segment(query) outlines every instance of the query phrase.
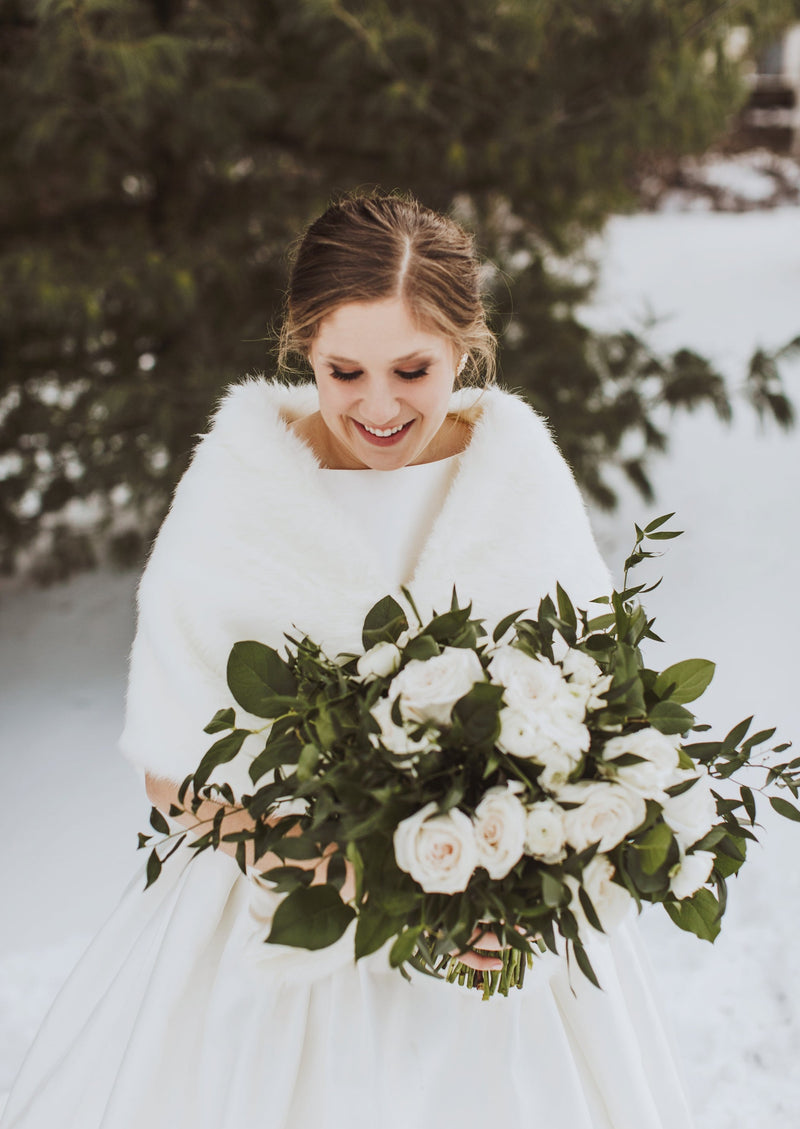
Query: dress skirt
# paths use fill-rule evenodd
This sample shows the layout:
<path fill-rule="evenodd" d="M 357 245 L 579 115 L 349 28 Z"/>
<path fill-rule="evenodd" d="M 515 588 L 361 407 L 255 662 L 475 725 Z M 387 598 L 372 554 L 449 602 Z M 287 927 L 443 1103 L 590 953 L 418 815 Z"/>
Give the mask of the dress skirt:
<path fill-rule="evenodd" d="M 227 854 L 208 851 L 196 857 L 185 844 L 166 864 L 157 882 L 145 891 L 144 869 L 136 876 L 57 996 L 21 1069 L 0 1122 L 0 1129 L 412 1129 L 435 1125 L 474 1129 L 500 1124 L 518 1129 L 687 1129 L 690 1122 L 670 1048 L 648 985 L 650 975 L 634 921 L 623 925 L 609 942 L 600 938 L 590 952 L 604 991 L 594 988 L 560 958 L 549 956 L 530 970 L 522 989 L 483 1002 L 479 992 L 414 973 L 410 983 L 388 966 L 384 950 L 356 963 L 346 937 L 331 950 L 293 953 L 289 962 L 261 942 L 250 911 L 254 887 Z"/>

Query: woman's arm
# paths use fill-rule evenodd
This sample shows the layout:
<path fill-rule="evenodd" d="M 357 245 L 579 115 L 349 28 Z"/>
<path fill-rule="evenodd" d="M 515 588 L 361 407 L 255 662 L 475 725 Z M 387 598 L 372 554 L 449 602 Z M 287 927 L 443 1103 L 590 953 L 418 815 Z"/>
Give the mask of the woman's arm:
<path fill-rule="evenodd" d="M 179 786 L 176 782 L 146 773 L 146 791 L 150 802 L 167 816 L 171 805 L 188 809 L 178 816 L 171 817 L 191 831 L 202 823 L 204 832 L 208 830 L 217 812 L 229 806 L 212 800 L 203 799 L 196 813 L 192 812 L 193 791 L 188 789 L 181 805 L 178 800 Z M 293 858 L 292 866 L 315 871 L 311 885 L 324 884 L 327 879 L 328 859 L 331 853 L 337 849 L 335 844 L 330 844 L 321 858 L 306 860 Z M 254 827 L 254 821 L 246 810 L 232 808 L 230 814 L 223 818 L 220 829 L 220 836 Z M 254 845 L 251 839 L 246 844 L 245 862 L 248 867 L 256 865 L 262 872 L 285 864 L 277 854 L 267 852 L 254 861 Z M 355 896 L 354 872 L 348 860 L 346 878 L 341 894 L 345 901 L 349 901 Z M 235 857 L 238 843 L 220 841 L 219 849 Z M 286 834 L 300 834 L 299 824 Z"/>

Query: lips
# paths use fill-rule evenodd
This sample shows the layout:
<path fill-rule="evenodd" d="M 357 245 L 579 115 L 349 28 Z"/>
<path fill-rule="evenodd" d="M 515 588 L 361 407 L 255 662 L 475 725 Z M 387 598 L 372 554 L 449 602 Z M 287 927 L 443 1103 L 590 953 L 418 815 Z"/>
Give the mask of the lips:
<path fill-rule="evenodd" d="M 360 434 L 369 442 L 373 445 L 381 447 L 391 446 L 402 440 L 409 430 L 414 421 L 412 420 L 405 424 L 396 432 L 387 436 L 378 436 L 371 433 L 360 421 L 354 420 Z"/>

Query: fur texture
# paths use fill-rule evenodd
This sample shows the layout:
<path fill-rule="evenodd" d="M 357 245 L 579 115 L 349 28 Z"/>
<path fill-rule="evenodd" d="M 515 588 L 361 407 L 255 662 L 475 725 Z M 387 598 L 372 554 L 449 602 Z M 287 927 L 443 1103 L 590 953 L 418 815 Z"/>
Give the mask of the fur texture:
<path fill-rule="evenodd" d="M 378 556 L 350 515 L 334 506 L 322 486 L 316 455 L 286 424 L 318 409 L 315 384 L 289 386 L 251 377 L 227 389 L 207 434 L 201 437 L 156 540 L 138 588 L 138 628 L 131 652 L 125 728 L 120 739 L 121 752 L 141 769 L 177 782 L 193 771 L 212 740 L 202 731 L 217 709 L 232 703 L 225 676 L 228 653 L 236 640 L 257 639 L 283 649 L 285 631 L 307 633 L 332 654 L 360 648 L 360 629 L 366 612 L 387 590 Z M 454 581 L 461 601 L 469 598 L 489 629 L 507 612 L 531 608 L 559 581 L 579 607 L 611 589 L 610 577 L 596 547 L 578 488 L 544 421 L 516 394 L 494 387 L 479 392 L 468 388 L 453 393 L 451 407 L 473 422 L 473 430 L 441 510 L 407 585 L 422 616 L 448 608 Z M 228 780 L 238 795 L 251 788 L 244 755 L 211 778 Z M 242 752 L 256 755 L 264 741 L 249 737 Z M 237 709 L 238 725 L 264 724 Z"/>

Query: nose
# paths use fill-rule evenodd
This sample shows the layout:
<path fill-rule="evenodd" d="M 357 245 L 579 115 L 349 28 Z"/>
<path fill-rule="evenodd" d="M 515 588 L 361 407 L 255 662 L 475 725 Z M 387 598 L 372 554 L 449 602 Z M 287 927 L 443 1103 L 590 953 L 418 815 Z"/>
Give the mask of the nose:
<path fill-rule="evenodd" d="M 400 401 L 391 385 L 390 381 L 382 377 L 370 377 L 363 388 L 359 408 L 361 421 L 376 428 L 384 428 L 400 422 Z"/>

